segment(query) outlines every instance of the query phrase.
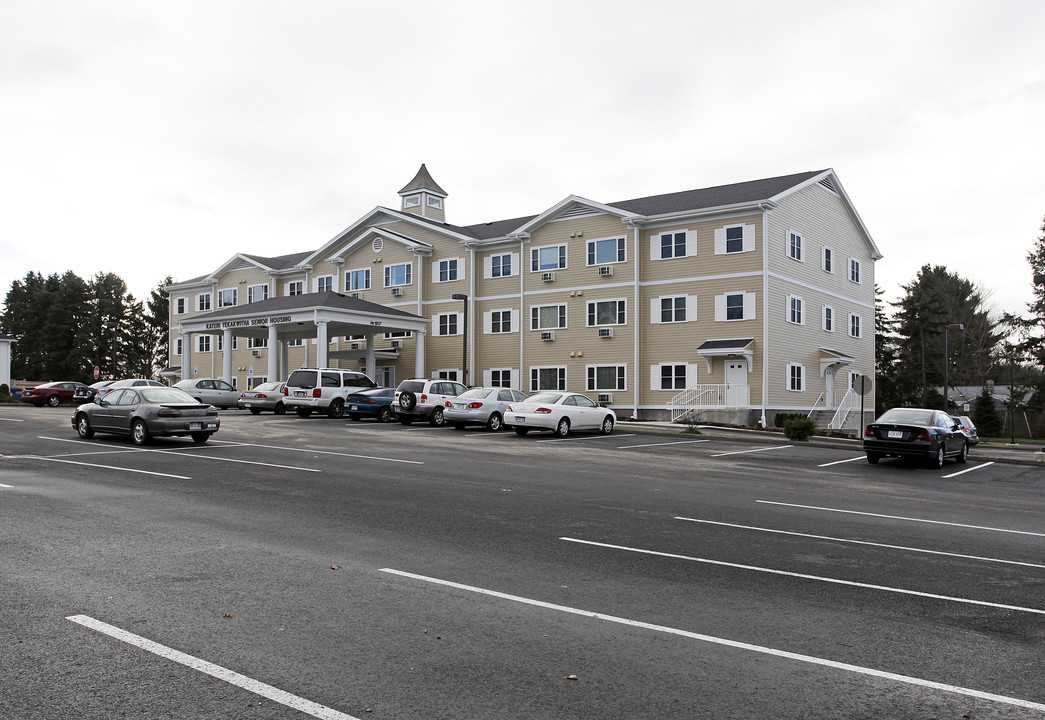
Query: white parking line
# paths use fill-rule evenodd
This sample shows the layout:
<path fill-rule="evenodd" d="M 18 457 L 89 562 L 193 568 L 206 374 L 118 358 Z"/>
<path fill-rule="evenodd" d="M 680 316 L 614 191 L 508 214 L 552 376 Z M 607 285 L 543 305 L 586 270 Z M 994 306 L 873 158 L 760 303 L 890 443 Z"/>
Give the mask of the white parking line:
<path fill-rule="evenodd" d="M 0 418 L 0 421 L 18 422 L 22 422 L 26 421 L 24 419 L 4 418 Z"/>
<path fill-rule="evenodd" d="M 560 540 L 592 546 L 641 554 L 650 555 L 737 569 L 771 574 L 880 591 L 948 601 L 966 604 L 1045 615 L 1045 609 L 1033 608 L 1003 604 L 891 587 L 792 572 L 683 555 L 565 537 L 561 537 Z"/>
<path fill-rule="evenodd" d="M 68 620 L 133 646 L 203 673 L 298 711 L 323 720 L 360 720 L 355 717 L 302 698 L 223 667 L 181 652 L 90 617 L 84 615 L 66 616 Z"/>
<path fill-rule="evenodd" d="M 14 486 L 5 484 L 0 484 L 0 488 L 5 488 L 9 489 L 14 488 Z"/>
<path fill-rule="evenodd" d="M 762 452 L 773 450 L 790 448 L 794 445 L 784 445 L 782 446 L 777 446 L 740 451 L 731 452 L 712 455 L 709 457 L 720 457 L 732 455 L 744 454 Z"/>
<path fill-rule="evenodd" d="M 943 476 L 944 480 L 962 475 L 966 473 L 981 469 L 994 464 L 993 460 L 982 464 L 973 466 L 966 469 Z"/>
<path fill-rule="evenodd" d="M 594 440 L 604 440 L 609 438 L 612 436 L 603 435 L 593 435 L 593 436 L 557 438 L 535 441 L 539 443 L 571 441 Z M 636 436 L 634 434 L 625 434 L 621 435 L 616 435 L 611 437 L 619 438 Z"/>
<path fill-rule="evenodd" d="M 626 449 L 637 448 L 656 447 L 663 446 L 684 444 L 703 443 L 710 442 L 709 438 L 703 440 L 681 441 L 666 442 L 626 446 L 620 446 L 616 449 Z"/>
<path fill-rule="evenodd" d="M 395 458 L 380 457 L 363 455 L 320 450 L 311 448 L 297 448 L 265 445 L 250 443 L 244 443 L 243 445 L 249 447 L 258 447 L 262 448 L 319 454 L 332 455 L 336 456 L 407 464 L 424 465 L 424 461 L 418 461 Z"/>
<path fill-rule="evenodd" d="M 836 461 L 818 465 L 817 467 L 827 467 L 839 464 L 847 463 L 856 461 L 861 460 L 866 460 L 865 454 L 860 456 L 844 460 Z"/>
<path fill-rule="evenodd" d="M 747 643 L 740 642 L 670 627 L 603 614 L 583 609 L 549 603 L 537 600 L 392 569 L 384 568 L 381 572 L 541 608 L 579 616 L 602 622 L 609 622 L 751 652 L 906 684 L 928 689 L 966 696 L 1019 707 L 1045 711 L 1045 704 L 977 690 L 874 669 Z"/>
<path fill-rule="evenodd" d="M 121 467 L 74 461 L 40 456 L 34 459 L 52 462 L 77 465 L 112 470 L 136 473 L 178 479 L 187 480 L 191 479 L 190 477 L 164 473 L 144 470 Z"/>
<path fill-rule="evenodd" d="M 187 450 L 200 450 L 199 446 L 194 445 L 176 450 L 163 450 L 139 447 L 123 450 L 103 451 L 99 452 L 132 452 L 162 454 L 181 455 L 207 460 L 259 465 L 272 468 L 304 471 L 309 472 L 322 472 L 318 469 L 295 466 L 282 465 L 260 461 L 253 461 L 230 458 L 212 457 L 185 452 Z M 71 443 L 93 445 L 93 443 L 77 440 L 40 436 L 40 439 Z M 250 446 L 250 444 L 234 444 L 221 447 L 231 447 Z"/>
<path fill-rule="evenodd" d="M 673 519 L 690 522 L 715 525 L 755 531 L 779 534 L 838 542 L 863 545 L 960 558 L 1038 568 L 1045 568 L 1045 564 L 1039 564 L 977 556 L 888 544 L 796 532 L 742 525 L 738 524 L 677 516 Z"/>
<path fill-rule="evenodd" d="M 1045 533 L 1032 532 L 949 522 L 890 515 L 867 512 L 822 507 L 761 500 L 756 500 L 757 503 L 824 511 L 884 518 L 929 524 L 933 524 L 989 531 L 1045 537 Z"/>

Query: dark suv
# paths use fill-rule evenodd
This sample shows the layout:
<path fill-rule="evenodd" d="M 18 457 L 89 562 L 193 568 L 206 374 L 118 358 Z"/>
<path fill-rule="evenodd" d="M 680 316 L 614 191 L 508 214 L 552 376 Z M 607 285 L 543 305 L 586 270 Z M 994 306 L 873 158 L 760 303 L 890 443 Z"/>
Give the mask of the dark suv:
<path fill-rule="evenodd" d="M 418 419 L 427 420 L 433 426 L 445 425 L 443 411 L 450 399 L 464 392 L 467 388 L 463 384 L 450 380 L 417 378 L 401 381 L 394 394 L 392 407 L 401 423 L 407 426 Z"/>

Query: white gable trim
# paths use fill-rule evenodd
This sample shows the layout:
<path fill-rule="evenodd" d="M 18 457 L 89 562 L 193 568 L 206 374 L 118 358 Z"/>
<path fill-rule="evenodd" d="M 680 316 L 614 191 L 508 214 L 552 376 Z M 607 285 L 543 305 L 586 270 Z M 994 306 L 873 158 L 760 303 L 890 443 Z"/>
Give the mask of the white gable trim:
<path fill-rule="evenodd" d="M 558 215 L 575 205 L 579 205 L 589 207 L 596 213 L 614 215 L 626 222 L 643 217 L 637 214 L 624 212 L 616 208 L 575 195 L 571 195 L 537 216 L 519 228 L 515 230 L 513 234 L 530 233 L 547 223 L 555 221 Z"/>

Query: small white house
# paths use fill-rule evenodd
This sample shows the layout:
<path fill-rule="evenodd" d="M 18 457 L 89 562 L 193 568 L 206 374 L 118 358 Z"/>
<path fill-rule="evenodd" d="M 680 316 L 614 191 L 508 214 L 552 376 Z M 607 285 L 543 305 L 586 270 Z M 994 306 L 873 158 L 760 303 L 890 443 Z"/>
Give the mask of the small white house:
<path fill-rule="evenodd" d="M 11 381 L 11 369 L 12 345 L 16 342 L 16 338 L 0 332 L 0 384 L 6 384 L 10 389 Z"/>

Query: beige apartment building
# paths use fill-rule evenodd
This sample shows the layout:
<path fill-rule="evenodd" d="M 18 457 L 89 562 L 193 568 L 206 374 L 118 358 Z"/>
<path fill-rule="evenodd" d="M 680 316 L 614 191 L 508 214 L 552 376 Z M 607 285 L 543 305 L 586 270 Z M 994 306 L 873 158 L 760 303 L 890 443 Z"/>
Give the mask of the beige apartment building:
<path fill-rule="evenodd" d="M 821 427 L 856 426 L 862 376 L 874 376 L 874 263 L 882 256 L 836 176 L 831 169 L 608 203 L 571 196 L 536 215 L 465 226 L 447 223 L 447 195 L 424 166 L 400 192 L 399 209 L 376 207 L 317 249 L 272 258 L 239 253 L 206 275 L 170 285 L 171 377 L 222 377 L 241 388 L 285 377 L 296 367 L 359 368 L 384 385 L 412 377 L 448 377 L 470 384 L 511 386 L 527 391 L 558 389 L 584 392 L 615 409 L 619 416 L 649 419 L 694 418 L 748 425 L 771 423 L 776 412 L 816 412 Z M 873 409 L 873 394 L 865 394 L 862 403 Z"/>

